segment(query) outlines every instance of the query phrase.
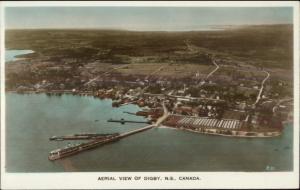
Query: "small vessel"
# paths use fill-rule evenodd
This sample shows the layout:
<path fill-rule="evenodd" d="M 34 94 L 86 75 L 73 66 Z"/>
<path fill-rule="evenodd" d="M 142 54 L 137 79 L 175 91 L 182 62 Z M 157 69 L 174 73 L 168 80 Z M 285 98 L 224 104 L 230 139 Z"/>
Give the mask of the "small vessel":
<path fill-rule="evenodd" d="M 76 154 L 80 152 L 94 148 L 101 145 L 119 140 L 119 135 L 109 135 L 111 136 L 107 136 L 101 139 L 96 139 L 85 143 L 73 144 L 69 144 L 63 148 L 54 150 L 49 153 L 48 159 L 52 161 L 69 156 Z"/>
<path fill-rule="evenodd" d="M 48 139 L 52 141 L 54 140 L 56 141 L 71 140 L 80 140 L 97 139 L 104 138 L 110 136 L 115 136 L 120 134 L 118 133 L 105 134 L 89 133 L 83 133 L 79 134 L 75 134 L 62 136 L 53 136 Z"/>

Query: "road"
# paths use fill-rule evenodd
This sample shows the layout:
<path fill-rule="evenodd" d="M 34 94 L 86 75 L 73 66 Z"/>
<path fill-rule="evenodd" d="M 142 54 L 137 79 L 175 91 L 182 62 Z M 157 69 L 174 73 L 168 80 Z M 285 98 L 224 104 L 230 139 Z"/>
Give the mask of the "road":
<path fill-rule="evenodd" d="M 193 53 L 199 53 L 199 50 L 197 49 L 198 47 L 194 45 L 193 45 L 189 42 L 191 41 L 185 40 L 185 44 L 186 44 L 189 51 Z M 220 67 L 216 62 L 212 56 L 212 63 L 217 67 L 207 75 L 206 78 L 207 79 L 217 71 Z M 202 86 L 204 83 L 199 82 L 201 83 L 198 85 Z"/>
<path fill-rule="evenodd" d="M 126 65 L 128 64 L 117 67 L 113 68 L 110 70 L 103 73 L 101 74 L 104 75 L 105 75 L 113 71 L 114 70 L 120 69 L 125 67 L 129 65 Z M 85 87 L 87 85 L 94 81 L 98 80 L 100 76 L 98 76 L 94 78 L 84 84 Z"/>
<path fill-rule="evenodd" d="M 257 103 L 258 103 L 261 98 L 261 94 L 262 94 L 264 88 L 264 84 L 268 79 L 270 76 L 270 74 L 266 71 L 262 71 L 267 74 L 267 75 L 263 81 L 261 83 L 261 87 L 258 94 L 257 98 L 254 104 L 253 105 L 254 109 Z M 246 123 L 248 121 L 249 117 L 249 115 L 247 115 L 247 117 L 245 119 Z"/>
<path fill-rule="evenodd" d="M 184 40 L 184 42 L 186 45 L 188 49 L 191 53 L 198 53 L 199 51 L 198 47 L 194 45 L 192 45 L 192 43 L 188 40 Z"/>
<path fill-rule="evenodd" d="M 287 98 L 289 99 L 285 99 L 279 100 L 279 101 L 273 108 L 272 110 L 274 114 L 275 112 L 277 107 L 282 103 L 287 101 L 291 101 L 294 99 L 292 98 Z"/>
<path fill-rule="evenodd" d="M 153 125 L 157 127 L 169 116 L 169 113 L 164 103 L 164 101 L 162 104 L 164 111 L 163 117 L 162 115 L 161 117 L 157 119 L 156 123 Z"/>
<path fill-rule="evenodd" d="M 153 75 L 157 73 L 162 70 L 165 66 L 164 64 L 163 66 L 159 67 L 159 68 L 148 75 L 145 79 L 146 80 L 147 80 Z"/>
<path fill-rule="evenodd" d="M 206 79 L 208 79 L 213 73 L 217 71 L 220 67 L 215 61 L 212 57 L 212 60 L 213 64 L 217 67 L 207 75 Z"/>
<path fill-rule="evenodd" d="M 264 88 L 264 84 L 268 79 L 270 76 L 270 74 L 266 71 L 262 71 L 267 74 L 267 75 L 263 81 L 261 83 L 261 87 L 258 95 L 256 100 L 254 104 L 254 106 L 258 103 L 261 98 L 261 94 L 262 94 Z"/>

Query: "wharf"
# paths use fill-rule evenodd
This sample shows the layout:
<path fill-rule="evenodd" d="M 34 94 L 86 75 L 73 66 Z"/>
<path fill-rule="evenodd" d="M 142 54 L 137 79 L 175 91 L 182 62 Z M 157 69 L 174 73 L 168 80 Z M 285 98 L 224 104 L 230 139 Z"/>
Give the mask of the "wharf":
<path fill-rule="evenodd" d="M 158 126 L 168 117 L 169 113 L 164 103 L 163 102 L 164 114 L 162 117 L 158 118 L 155 124 L 153 124 L 137 129 L 118 135 L 114 136 L 111 135 L 104 138 L 98 139 L 93 140 L 86 143 L 81 143 L 81 144 L 68 147 L 62 149 L 58 149 L 50 152 L 49 155 L 48 159 L 52 161 L 76 154 L 81 152 L 87 150 L 98 147 L 98 146 L 102 145 L 119 140 L 125 137 L 145 131 L 153 128 Z M 127 121 L 123 119 L 119 120 L 113 120 L 111 119 L 108 121 L 113 122 L 119 122 L 123 123 L 127 122 L 138 123 L 149 123 L 147 122 L 131 121 Z"/>
<path fill-rule="evenodd" d="M 156 125 L 151 125 L 141 128 L 131 131 L 124 133 L 118 136 L 118 138 L 123 138 L 137 133 L 145 131 L 154 127 Z"/>
<path fill-rule="evenodd" d="M 81 144 L 70 147 L 67 147 L 65 148 L 52 151 L 49 154 L 49 160 L 53 161 L 59 159 L 70 156 L 76 154 L 80 153 L 80 152 L 98 147 L 98 146 L 113 142 L 120 140 L 122 138 L 141 132 L 148 130 L 154 127 L 156 125 L 148 125 L 148 126 L 134 130 L 124 133 L 120 135 L 110 135 L 103 138 L 97 139 L 97 138 L 89 142 L 85 143 L 81 143 Z"/>
<path fill-rule="evenodd" d="M 100 134 L 92 133 L 90 134 L 77 134 L 61 136 L 53 136 L 48 139 L 51 141 L 56 141 L 73 140 L 87 140 L 92 139 L 92 140 L 96 139 L 98 140 L 119 135 L 119 133 L 105 134 Z"/>
<path fill-rule="evenodd" d="M 129 111 L 124 111 L 122 112 L 130 115 L 136 115 L 136 113 L 128 112 Z"/>
<path fill-rule="evenodd" d="M 106 121 L 109 122 L 117 122 L 122 124 L 129 123 L 142 123 L 151 124 L 151 121 L 138 121 L 126 120 L 122 119 L 120 120 L 110 119 Z"/>

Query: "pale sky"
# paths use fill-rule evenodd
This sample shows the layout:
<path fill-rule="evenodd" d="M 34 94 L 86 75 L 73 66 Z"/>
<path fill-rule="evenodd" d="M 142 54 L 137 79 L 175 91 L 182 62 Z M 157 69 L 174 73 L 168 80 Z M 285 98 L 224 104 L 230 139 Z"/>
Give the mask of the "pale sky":
<path fill-rule="evenodd" d="M 188 7 L 101 7 L 7 7 L 5 10 L 5 26 L 7 29 L 18 28 L 88 28 L 111 29 L 140 30 L 162 30 L 169 31 L 192 30 L 198 30 L 208 25 L 236 25 L 277 24 L 289 24 L 293 23 L 293 14 L 292 7 L 259 7 L 248 8 L 238 7 L 234 8 Z"/>

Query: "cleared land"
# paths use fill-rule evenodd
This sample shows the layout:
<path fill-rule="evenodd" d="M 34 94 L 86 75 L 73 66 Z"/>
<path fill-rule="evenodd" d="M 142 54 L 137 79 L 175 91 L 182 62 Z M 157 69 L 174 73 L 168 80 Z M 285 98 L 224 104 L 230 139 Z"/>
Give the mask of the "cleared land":
<path fill-rule="evenodd" d="M 26 59 L 6 64 L 6 87 L 13 90 L 19 86 L 32 86 L 45 80 L 53 84 L 53 88 L 64 83 L 69 89 L 78 86 L 106 73 L 112 73 L 116 76 L 121 75 L 144 75 L 144 77 L 185 78 L 199 79 L 199 81 L 216 68 L 212 59 L 221 67 L 208 78 L 223 86 L 232 82 L 242 84 L 241 88 L 247 88 L 247 83 L 251 86 L 257 85 L 265 77 L 261 70 L 267 70 L 271 75 L 266 85 L 276 86 L 281 81 L 289 85 L 265 92 L 271 94 L 283 92 L 290 94 L 292 84 L 293 38 L 293 25 L 270 25 L 268 26 L 250 26 L 220 31 L 167 32 L 143 32 L 108 30 L 6 30 L 5 49 L 29 49 L 35 52 L 31 54 L 23 55 Z M 243 79 L 243 82 L 236 79 Z"/>
<path fill-rule="evenodd" d="M 195 76 L 197 72 L 202 75 L 207 75 L 210 71 L 214 69 L 214 66 L 203 65 L 191 64 L 176 64 L 160 63 L 162 64 L 154 63 L 133 63 L 135 64 L 130 64 L 123 68 L 118 70 L 121 74 L 127 74 L 136 75 L 134 74 L 140 75 L 140 74 L 152 76 L 158 76 L 179 77 L 185 77 L 189 76 L 190 77 Z"/>

